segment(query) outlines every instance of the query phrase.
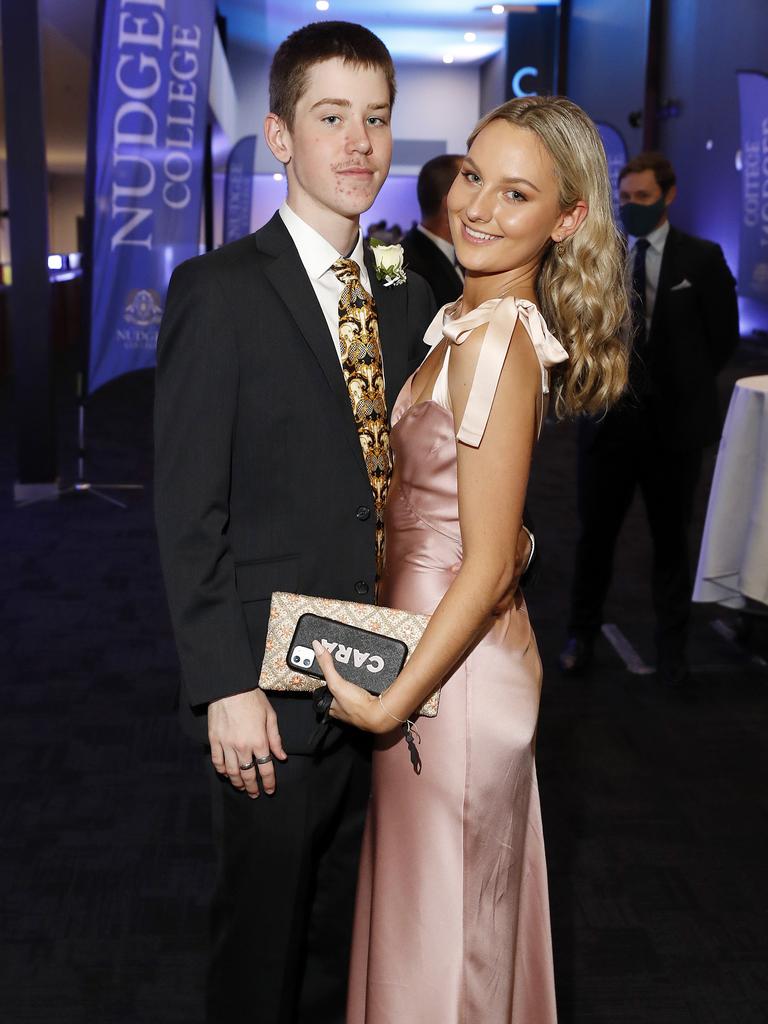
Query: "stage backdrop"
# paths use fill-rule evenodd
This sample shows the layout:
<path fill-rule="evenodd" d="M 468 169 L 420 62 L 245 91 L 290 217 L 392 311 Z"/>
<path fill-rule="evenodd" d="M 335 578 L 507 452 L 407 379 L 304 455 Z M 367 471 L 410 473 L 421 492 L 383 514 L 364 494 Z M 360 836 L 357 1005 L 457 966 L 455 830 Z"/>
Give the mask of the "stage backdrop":
<path fill-rule="evenodd" d="M 740 230 L 738 286 L 739 294 L 768 303 L 768 75 L 758 72 L 746 71 L 738 73 L 741 119 L 742 204 Z"/>
<path fill-rule="evenodd" d="M 91 94 L 88 187 L 91 286 L 88 391 L 93 391 L 120 374 L 154 365 L 157 336 L 169 277 L 176 264 L 199 253 L 203 159 L 215 4 L 215 0 L 101 0 L 94 44 L 96 74 Z"/>

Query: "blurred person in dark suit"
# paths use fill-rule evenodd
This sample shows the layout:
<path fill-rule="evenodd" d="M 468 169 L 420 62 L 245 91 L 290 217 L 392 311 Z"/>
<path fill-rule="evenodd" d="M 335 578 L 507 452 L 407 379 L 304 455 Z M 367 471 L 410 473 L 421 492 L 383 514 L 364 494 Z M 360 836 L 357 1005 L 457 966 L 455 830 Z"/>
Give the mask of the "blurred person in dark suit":
<path fill-rule="evenodd" d="M 463 276 L 456 259 L 454 246 L 451 237 L 446 202 L 447 194 L 460 169 L 462 157 L 454 154 L 445 154 L 430 159 L 421 169 L 417 183 L 417 195 L 421 213 L 421 222 L 407 232 L 403 240 L 406 266 L 427 280 L 434 294 L 438 308 L 457 299 L 462 290 Z"/>
<path fill-rule="evenodd" d="M 644 152 L 625 165 L 619 176 L 621 218 L 628 235 L 628 272 L 632 274 L 634 338 L 629 390 L 622 403 L 603 417 L 585 419 L 579 426 L 578 502 L 581 531 L 577 549 L 569 621 L 569 638 L 559 660 L 563 673 L 577 676 L 589 667 L 611 579 L 615 544 L 636 487 L 641 489 L 653 542 L 652 592 L 656 621 L 657 674 L 662 683 L 678 686 L 689 678 L 686 650 L 691 588 L 688 542 L 693 499 L 700 474 L 703 450 L 720 437 L 721 424 L 715 379 L 737 346 L 739 329 L 735 282 L 719 245 L 681 232 L 669 224 L 668 210 L 676 195 L 676 175 L 670 162 L 660 153 Z"/>

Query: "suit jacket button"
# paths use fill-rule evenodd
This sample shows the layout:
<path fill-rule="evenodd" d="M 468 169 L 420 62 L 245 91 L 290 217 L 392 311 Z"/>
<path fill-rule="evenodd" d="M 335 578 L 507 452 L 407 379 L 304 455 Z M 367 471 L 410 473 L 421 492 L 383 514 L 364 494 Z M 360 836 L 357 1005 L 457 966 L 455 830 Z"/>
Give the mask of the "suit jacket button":
<path fill-rule="evenodd" d="M 356 593 L 361 596 L 367 595 L 369 592 L 369 585 L 364 581 L 357 581 L 354 586 Z"/>
<path fill-rule="evenodd" d="M 360 521 L 365 521 L 369 519 L 371 512 L 370 508 L 365 506 L 359 506 L 356 511 L 356 518 Z"/>

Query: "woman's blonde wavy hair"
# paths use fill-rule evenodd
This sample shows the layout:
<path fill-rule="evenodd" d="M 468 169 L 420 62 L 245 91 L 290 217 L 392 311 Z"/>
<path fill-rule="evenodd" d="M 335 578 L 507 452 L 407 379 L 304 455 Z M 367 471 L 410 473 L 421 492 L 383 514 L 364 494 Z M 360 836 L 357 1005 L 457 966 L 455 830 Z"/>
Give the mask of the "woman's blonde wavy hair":
<path fill-rule="evenodd" d="M 543 258 L 536 286 L 540 309 L 553 333 L 564 346 L 570 357 L 553 379 L 554 408 L 559 419 L 583 412 L 592 414 L 605 411 L 619 399 L 627 386 L 631 331 L 626 272 L 626 245 L 614 221 L 610 183 L 604 149 L 595 125 L 580 107 L 561 96 L 533 96 L 513 99 L 493 109 L 481 119 L 468 139 L 468 147 L 487 125 L 497 119 L 534 132 L 552 157 L 559 185 L 561 210 L 570 210 L 579 199 L 587 203 L 588 213 L 577 231 L 559 246 L 551 245 Z"/>

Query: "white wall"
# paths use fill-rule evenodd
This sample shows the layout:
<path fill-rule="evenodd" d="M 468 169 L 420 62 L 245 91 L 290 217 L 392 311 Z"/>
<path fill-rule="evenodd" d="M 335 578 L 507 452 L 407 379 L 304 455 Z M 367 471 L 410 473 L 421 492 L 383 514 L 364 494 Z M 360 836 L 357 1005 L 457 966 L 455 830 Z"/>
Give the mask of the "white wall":
<path fill-rule="evenodd" d="M 84 201 L 85 179 L 83 174 L 49 174 L 49 251 L 55 253 L 78 252 L 76 218 L 84 213 Z"/>
<path fill-rule="evenodd" d="M 262 128 L 264 119 L 269 110 L 268 93 L 268 79 L 271 56 L 231 42 L 228 49 L 228 58 L 238 100 L 238 139 L 254 133 L 258 139 L 255 168 L 257 173 L 271 173 L 282 170 L 281 165 L 275 160 L 264 141 Z"/>
<path fill-rule="evenodd" d="M 466 139 L 479 118 L 480 108 L 480 70 L 478 66 L 464 67 L 453 65 L 407 65 L 397 67 L 398 92 L 393 115 L 393 134 L 396 139 L 445 140 L 448 152 L 465 153 Z"/>

